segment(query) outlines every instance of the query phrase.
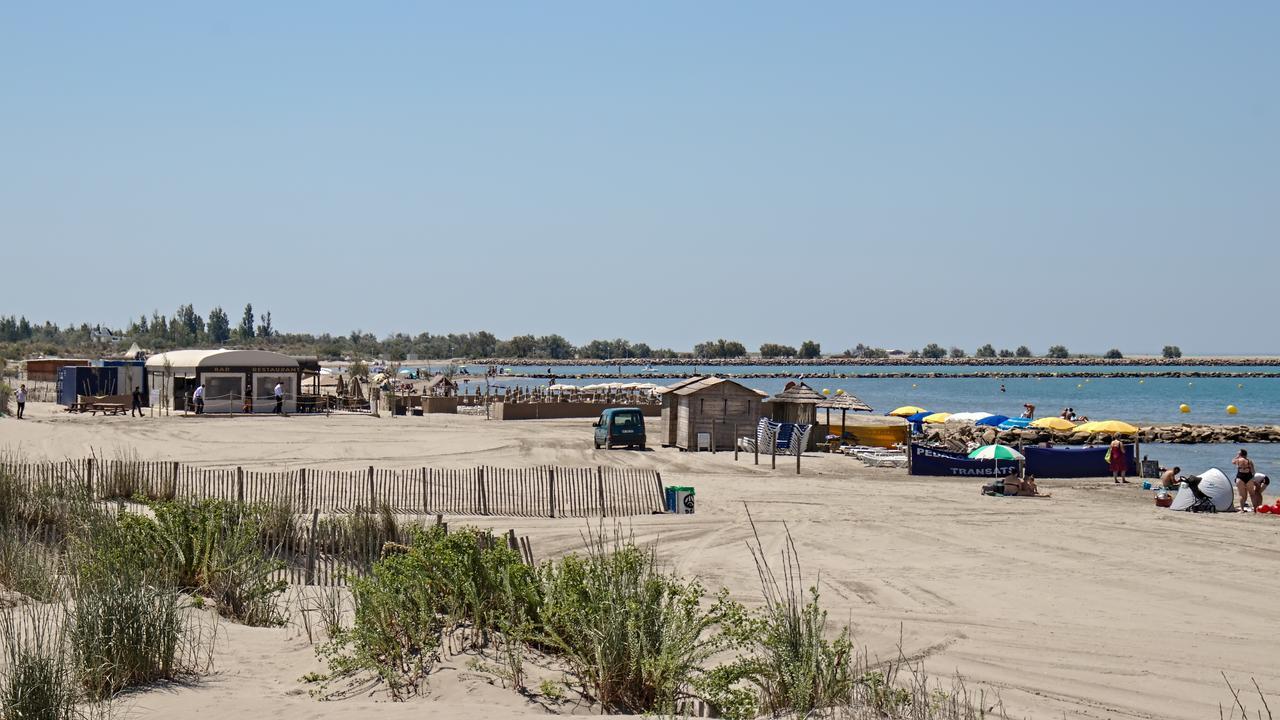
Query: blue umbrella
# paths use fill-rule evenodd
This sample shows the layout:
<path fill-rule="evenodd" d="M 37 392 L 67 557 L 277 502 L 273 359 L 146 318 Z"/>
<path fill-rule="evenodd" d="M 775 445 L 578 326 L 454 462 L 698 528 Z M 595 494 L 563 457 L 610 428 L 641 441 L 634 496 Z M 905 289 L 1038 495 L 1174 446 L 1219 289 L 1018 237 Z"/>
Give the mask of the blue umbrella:
<path fill-rule="evenodd" d="M 917 424 L 921 423 L 923 419 L 933 413 L 930 411 L 925 411 L 911 415 L 906 418 L 910 423 Z"/>
<path fill-rule="evenodd" d="M 980 426 L 988 426 L 995 427 L 1010 419 L 1006 416 L 1000 415 L 993 415 L 982 419 L 975 422 L 975 425 Z"/>

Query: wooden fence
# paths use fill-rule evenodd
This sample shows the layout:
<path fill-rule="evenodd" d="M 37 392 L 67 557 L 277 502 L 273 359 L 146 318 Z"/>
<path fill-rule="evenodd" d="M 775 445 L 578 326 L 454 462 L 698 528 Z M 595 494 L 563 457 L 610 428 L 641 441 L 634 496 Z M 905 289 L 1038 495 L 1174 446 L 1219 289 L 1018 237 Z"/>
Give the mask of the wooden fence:
<path fill-rule="evenodd" d="M 131 498 L 138 494 L 153 499 L 217 499 L 291 506 L 297 512 L 345 513 L 385 507 L 398 514 L 523 517 L 602 517 L 663 513 L 665 503 L 661 475 L 657 471 L 598 466 L 577 468 L 550 466 L 523 468 L 480 467 L 461 469 L 432 468 L 340 470 L 306 468 L 288 471 L 197 468 L 177 462 L 87 459 L 39 463 L 20 462 L 0 457 L 0 470 L 29 488 L 70 484 L 84 487 L 93 499 Z"/>

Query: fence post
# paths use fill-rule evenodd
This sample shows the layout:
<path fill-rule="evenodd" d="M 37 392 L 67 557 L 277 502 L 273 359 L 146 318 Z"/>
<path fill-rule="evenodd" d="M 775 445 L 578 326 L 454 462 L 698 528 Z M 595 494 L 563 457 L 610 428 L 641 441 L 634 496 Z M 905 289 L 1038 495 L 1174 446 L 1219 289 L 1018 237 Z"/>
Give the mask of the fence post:
<path fill-rule="evenodd" d="M 244 476 L 242 467 L 236 467 L 236 484 L 237 502 L 243 505 L 244 499 Z"/>
<path fill-rule="evenodd" d="M 555 518 L 555 480 L 556 482 L 554 466 L 548 468 L 548 495 L 549 517 Z"/>
<path fill-rule="evenodd" d="M 716 419 L 711 419 L 711 428 L 710 447 L 712 454 L 716 454 L 717 448 L 716 429 Z"/>
<path fill-rule="evenodd" d="M 754 463 L 757 467 L 759 464 L 759 452 L 760 434 L 758 430 L 753 444 L 754 450 Z"/>
<path fill-rule="evenodd" d="M 424 514 L 425 514 L 430 512 L 429 501 L 429 472 L 427 468 L 423 466 L 422 471 L 422 486 L 423 508 Z"/>
<path fill-rule="evenodd" d="M 776 460 L 777 440 L 776 436 L 771 437 L 771 469 L 776 469 Z"/>
<path fill-rule="evenodd" d="M 732 438 L 734 449 L 734 461 L 737 462 L 739 458 L 739 431 L 738 424 L 735 422 L 733 426 L 733 438 Z"/>
<path fill-rule="evenodd" d="M 373 466 L 369 466 L 368 470 L 369 506 L 371 512 L 376 510 L 375 487 L 375 471 Z"/>
<path fill-rule="evenodd" d="M 488 511 L 487 494 L 485 478 L 485 470 L 484 466 L 477 467 L 477 484 L 479 508 L 480 515 L 489 515 Z"/>
<path fill-rule="evenodd" d="M 509 529 L 506 535 L 506 539 L 508 548 L 520 554 L 520 546 L 514 529 Z"/>
<path fill-rule="evenodd" d="M 306 468 L 300 468 L 299 471 L 300 503 L 300 507 L 305 508 L 308 502 Z"/>
<path fill-rule="evenodd" d="M 657 488 L 659 505 L 663 508 L 664 512 L 668 510 L 666 503 L 666 498 L 661 476 L 660 472 L 655 471 L 655 476 Z"/>
<path fill-rule="evenodd" d="M 597 466 L 597 479 L 598 499 L 601 518 L 606 516 L 605 503 L 604 487 L 602 470 L 602 466 Z"/>
<path fill-rule="evenodd" d="M 796 474 L 799 475 L 801 471 L 801 459 L 803 448 L 801 447 L 796 447 Z"/>
<path fill-rule="evenodd" d="M 313 514 L 308 541 L 308 551 L 306 571 L 306 584 L 309 585 L 313 584 L 317 550 L 316 535 L 317 535 L 319 511 L 318 508 L 313 510 Z"/>
<path fill-rule="evenodd" d="M 172 474 L 173 496 L 176 499 L 179 495 L 178 485 L 180 470 L 178 461 L 172 461 Z"/>
<path fill-rule="evenodd" d="M 93 484 L 94 466 L 94 458 L 89 458 L 86 462 L 86 488 L 90 499 L 94 499 L 94 488 Z"/>

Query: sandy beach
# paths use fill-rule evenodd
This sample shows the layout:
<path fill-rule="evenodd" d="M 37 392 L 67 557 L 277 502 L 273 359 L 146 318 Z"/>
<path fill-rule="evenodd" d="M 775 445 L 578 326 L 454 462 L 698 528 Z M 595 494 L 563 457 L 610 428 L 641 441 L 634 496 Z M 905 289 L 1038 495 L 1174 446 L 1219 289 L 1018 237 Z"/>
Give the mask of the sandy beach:
<path fill-rule="evenodd" d="M 660 554 L 673 568 L 753 604 L 759 599 L 756 571 L 746 547 L 749 508 L 767 548 L 779 549 L 786 524 L 797 543 L 808 579 L 818 580 L 833 620 L 848 618 L 873 656 L 917 658 L 944 680 L 958 672 L 970 688 L 997 692 L 1011 718 L 1206 718 L 1231 701 L 1222 672 L 1239 688 L 1256 679 L 1272 704 L 1280 705 L 1280 655 L 1270 628 L 1270 599 L 1280 594 L 1280 576 L 1273 572 L 1280 520 L 1252 514 L 1192 515 L 1159 510 L 1136 484 L 1118 488 L 1105 479 L 1040 482 L 1052 499 L 991 498 L 979 494 L 979 481 L 908 477 L 904 470 L 868 469 L 848 457 L 805 455 L 799 477 L 790 458 L 775 471 L 732 453 L 696 454 L 658 448 L 643 452 L 592 450 L 589 420 L 499 422 L 464 416 L 380 417 L 355 416 L 106 418 L 68 415 L 55 405 L 31 403 L 28 420 L 0 422 L 0 448 L 37 460 L 136 453 L 142 459 L 176 460 L 209 467 L 272 468 L 447 467 L 605 464 L 657 469 L 666 483 L 695 486 L 699 505 L 695 516 L 641 516 L 620 521 L 642 541 L 657 541 Z M 365 697 L 327 703 L 311 698 L 300 676 L 324 669 L 298 627 L 259 630 L 222 623 L 214 673 L 189 686 L 159 688 L 127 697 L 131 718 L 256 716 L 289 719 L 359 717 L 375 709 L 383 718 L 420 717 L 425 710 L 449 717 L 521 717 L 547 714 L 546 709 L 450 662 L 432 681 L 428 696 L 400 705 Z M 450 519 L 529 535 L 539 559 L 580 548 L 584 520 Z"/>

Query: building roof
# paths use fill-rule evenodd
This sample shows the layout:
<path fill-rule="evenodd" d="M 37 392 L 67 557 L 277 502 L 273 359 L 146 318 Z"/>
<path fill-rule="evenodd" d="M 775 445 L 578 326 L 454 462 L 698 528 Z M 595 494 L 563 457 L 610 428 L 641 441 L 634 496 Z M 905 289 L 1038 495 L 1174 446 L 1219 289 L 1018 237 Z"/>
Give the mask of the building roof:
<path fill-rule="evenodd" d="M 172 370 L 183 371 L 225 366 L 232 367 L 299 367 L 297 360 L 290 356 L 274 352 L 258 350 L 175 350 L 151 356 L 146 362 L 146 368 L 153 370 L 163 370 L 167 359 Z"/>
<path fill-rule="evenodd" d="M 687 379 L 670 386 L 660 389 L 656 392 L 663 394 L 672 393 L 678 396 L 690 395 L 726 382 L 763 397 L 767 397 L 767 393 L 741 384 L 727 378 L 712 376 L 700 376 Z"/>
<path fill-rule="evenodd" d="M 442 374 L 435 374 L 426 385 L 426 389 L 431 389 L 442 384 L 452 387 L 456 387 L 456 383 L 454 381 Z"/>

